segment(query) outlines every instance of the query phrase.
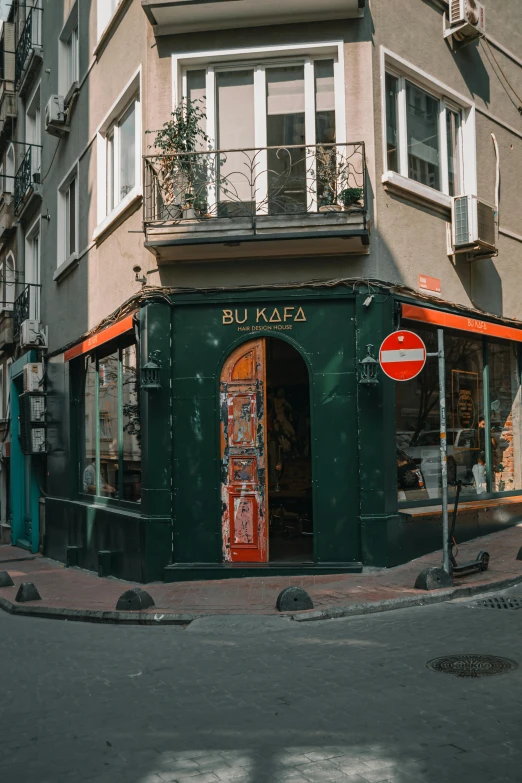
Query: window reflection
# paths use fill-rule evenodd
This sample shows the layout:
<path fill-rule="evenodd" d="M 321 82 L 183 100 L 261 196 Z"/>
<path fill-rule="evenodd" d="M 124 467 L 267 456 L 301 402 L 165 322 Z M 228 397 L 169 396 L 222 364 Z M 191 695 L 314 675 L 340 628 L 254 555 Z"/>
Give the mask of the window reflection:
<path fill-rule="evenodd" d="M 138 502 L 141 498 L 141 440 L 139 394 L 139 377 L 136 354 L 136 344 L 123 349 L 122 358 L 123 412 L 123 499 Z"/>

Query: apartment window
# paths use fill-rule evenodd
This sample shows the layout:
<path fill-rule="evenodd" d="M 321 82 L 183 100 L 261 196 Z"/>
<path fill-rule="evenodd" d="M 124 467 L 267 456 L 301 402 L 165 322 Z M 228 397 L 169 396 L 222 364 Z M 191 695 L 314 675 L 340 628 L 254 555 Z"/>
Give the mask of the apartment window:
<path fill-rule="evenodd" d="M 27 141 L 30 145 L 31 165 L 31 173 L 33 177 L 41 172 L 41 114 L 40 91 L 40 86 L 39 84 L 28 104 L 26 115 L 26 119 Z"/>
<path fill-rule="evenodd" d="M 10 193 L 14 192 L 15 161 L 14 146 L 11 144 L 8 149 L 6 154 L 5 171 L 5 175 L 4 192 Z"/>
<path fill-rule="evenodd" d="M 123 201 L 128 194 L 136 187 L 139 176 L 137 154 L 139 147 L 139 141 L 137 137 L 137 126 L 136 117 L 140 100 L 136 97 L 125 111 L 111 127 L 106 136 L 106 214 L 108 214 Z"/>
<path fill-rule="evenodd" d="M 65 44 L 65 74 L 66 76 L 67 92 L 73 84 L 79 80 L 79 53 L 78 30 L 78 26 L 75 26 L 68 39 Z"/>
<path fill-rule="evenodd" d="M 397 73 L 387 72 L 385 76 L 386 145 L 386 162 L 388 170 L 451 196 L 459 195 L 463 189 L 462 164 L 462 110 L 443 97 Z"/>
<path fill-rule="evenodd" d="M 5 394 L 4 371 L 4 365 L 0 365 L 0 420 L 4 420 L 6 416 L 5 409 Z"/>
<path fill-rule="evenodd" d="M 77 253 L 78 249 L 77 237 L 78 233 L 78 170 L 76 165 L 59 188 L 58 193 L 58 243 L 57 262 L 59 266 Z"/>
<path fill-rule="evenodd" d="M 122 0 L 97 0 L 97 27 L 98 39 L 99 39 L 110 22 Z"/>
<path fill-rule="evenodd" d="M 15 259 L 13 253 L 9 251 L 2 265 L 0 275 L 2 282 L 2 298 L 3 302 L 2 307 L 6 310 L 12 310 L 15 299 L 16 287 L 16 272 Z"/>
<path fill-rule="evenodd" d="M 29 230 L 26 236 L 25 249 L 25 281 L 29 288 L 29 317 L 38 321 L 40 320 L 40 279 L 41 275 L 40 266 L 40 218 L 38 218 Z"/>
<path fill-rule="evenodd" d="M 83 382 L 83 423 L 82 432 L 80 490 L 82 494 L 122 501 L 141 502 L 141 439 L 139 393 L 139 376 L 136 343 L 127 339 L 107 350 L 101 349 L 82 360 L 81 370 Z"/>
<path fill-rule="evenodd" d="M 319 204 L 321 200 L 322 186 L 318 157 L 310 148 L 323 144 L 334 144 L 344 138 L 343 118 L 336 113 L 336 94 L 344 89 L 335 79 L 336 57 L 307 57 L 275 62 L 217 64 L 186 70 L 184 75 L 185 97 L 198 101 L 207 114 L 203 129 L 207 133 L 216 149 L 226 151 L 219 160 L 219 172 L 217 192 L 218 214 L 229 216 L 253 208 L 259 213 L 296 212 L 305 211 L 312 201 Z"/>

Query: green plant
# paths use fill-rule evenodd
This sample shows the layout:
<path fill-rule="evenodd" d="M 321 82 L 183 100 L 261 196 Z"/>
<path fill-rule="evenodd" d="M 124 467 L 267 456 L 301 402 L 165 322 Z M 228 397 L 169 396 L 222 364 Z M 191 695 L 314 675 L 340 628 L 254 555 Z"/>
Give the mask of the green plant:
<path fill-rule="evenodd" d="M 351 205 L 357 204 L 363 196 L 363 189 L 359 187 L 354 188 L 345 188 L 339 193 L 338 198 L 344 207 L 347 207 Z"/>
<path fill-rule="evenodd" d="M 202 130 L 202 123 L 206 118 L 206 114 L 199 104 L 203 103 L 199 99 L 194 101 L 184 98 L 172 113 L 170 118 L 159 131 L 147 131 L 147 133 L 155 133 L 154 146 L 165 154 L 170 154 L 196 151 L 198 142 L 210 142 L 209 136 Z"/>

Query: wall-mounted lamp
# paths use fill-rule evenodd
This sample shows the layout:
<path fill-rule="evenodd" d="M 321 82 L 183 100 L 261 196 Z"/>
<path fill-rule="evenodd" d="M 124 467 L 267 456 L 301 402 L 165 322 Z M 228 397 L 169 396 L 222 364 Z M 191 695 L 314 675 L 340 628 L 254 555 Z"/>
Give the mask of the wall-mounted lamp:
<path fill-rule="evenodd" d="M 160 351 L 154 351 L 149 354 L 149 359 L 147 363 L 140 368 L 140 384 L 142 389 L 147 391 L 161 389 L 160 376 L 161 363 L 159 359 Z"/>
<path fill-rule="evenodd" d="M 148 279 L 144 276 L 140 276 L 141 268 L 142 267 L 138 265 L 134 265 L 136 266 L 133 266 L 133 271 L 135 274 L 135 281 L 140 283 L 143 285 L 145 285 Z"/>
<path fill-rule="evenodd" d="M 359 371 L 359 383 L 362 385 L 375 385 L 379 383 L 377 376 L 377 370 L 379 363 L 372 355 L 372 351 L 373 345 L 369 344 L 367 346 L 367 354 L 364 359 L 359 361 L 360 370 Z"/>

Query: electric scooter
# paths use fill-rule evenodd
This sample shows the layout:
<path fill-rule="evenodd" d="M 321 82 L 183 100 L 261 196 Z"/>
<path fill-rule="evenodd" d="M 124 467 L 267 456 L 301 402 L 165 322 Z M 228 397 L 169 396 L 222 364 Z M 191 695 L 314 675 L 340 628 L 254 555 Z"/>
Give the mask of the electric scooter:
<path fill-rule="evenodd" d="M 450 568 L 453 575 L 458 576 L 477 571 L 483 572 L 488 569 L 490 557 L 488 552 L 484 551 L 480 551 L 476 559 L 457 564 L 456 556 L 458 549 L 454 536 L 455 531 L 459 499 L 462 486 L 462 481 L 458 480 L 456 483 L 456 494 L 451 527 L 448 543 L 450 559 Z M 454 548 L 457 549 L 456 553 L 453 552 Z"/>

